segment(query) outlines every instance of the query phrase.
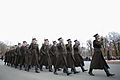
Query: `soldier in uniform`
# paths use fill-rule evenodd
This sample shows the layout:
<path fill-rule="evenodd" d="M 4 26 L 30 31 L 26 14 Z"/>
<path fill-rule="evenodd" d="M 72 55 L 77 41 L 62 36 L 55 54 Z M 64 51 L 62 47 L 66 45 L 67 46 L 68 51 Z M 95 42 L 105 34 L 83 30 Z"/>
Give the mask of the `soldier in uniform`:
<path fill-rule="evenodd" d="M 20 60 L 20 70 L 22 70 L 22 66 L 26 65 L 25 64 L 26 51 L 26 47 L 27 43 L 26 41 L 23 41 L 23 45 L 21 46 L 19 54 Z"/>
<path fill-rule="evenodd" d="M 20 49 L 21 47 L 21 43 L 18 43 L 18 45 L 16 49 L 16 53 L 15 60 L 15 67 L 16 69 L 19 63 L 21 53 Z"/>
<path fill-rule="evenodd" d="M 10 48 L 9 51 L 7 53 L 7 65 L 10 66 L 11 57 L 10 52 Z"/>
<path fill-rule="evenodd" d="M 107 76 L 110 77 L 108 76 L 113 76 L 116 74 L 111 74 L 108 69 L 109 69 L 109 67 L 106 62 L 102 54 L 101 47 L 103 44 L 103 39 L 101 38 L 100 37 L 98 34 L 96 34 L 94 35 L 95 39 L 93 42 L 94 51 L 94 55 L 92 56 L 92 60 L 90 66 L 89 72 L 88 73 L 92 76 L 94 76 L 93 72 L 92 74 L 93 69 L 104 69 L 104 71 L 105 71 Z"/>
<path fill-rule="evenodd" d="M 58 50 L 58 54 L 56 56 L 57 60 L 56 61 L 54 73 L 55 74 L 57 75 L 57 69 L 59 68 L 63 68 L 68 76 L 69 75 L 72 74 L 68 72 L 68 68 L 66 56 L 67 56 L 67 52 L 66 47 L 62 38 L 60 38 L 58 39 L 59 43 L 57 45 Z"/>
<path fill-rule="evenodd" d="M 32 54 L 29 48 L 29 44 L 27 44 L 27 49 L 28 57 L 28 61 L 27 66 L 28 64 L 27 71 L 29 72 L 30 67 L 31 69 L 32 61 Z"/>
<path fill-rule="evenodd" d="M 55 67 L 56 60 L 57 50 L 58 52 L 57 47 L 57 42 L 55 41 L 53 41 L 53 44 L 51 48 L 50 49 L 50 55 L 53 67 L 54 65 Z"/>
<path fill-rule="evenodd" d="M 5 54 L 5 60 L 4 61 L 6 66 L 7 64 L 9 67 L 9 49 L 7 47 L 7 50 Z"/>
<path fill-rule="evenodd" d="M 40 68 L 42 71 L 42 67 L 43 65 L 47 67 L 48 65 L 49 69 L 49 72 L 52 72 L 52 64 L 50 54 L 49 52 L 50 50 L 49 40 L 47 38 L 46 40 L 45 38 L 44 43 L 41 48 L 40 50 L 41 54 L 40 63 L 41 68 Z"/>
<path fill-rule="evenodd" d="M 85 70 L 83 66 L 84 66 L 84 62 L 82 57 L 80 53 L 80 47 L 79 46 L 80 44 L 78 40 L 73 41 L 75 42 L 74 47 L 73 45 L 74 52 L 75 64 L 76 67 L 81 67 L 81 68 L 83 72 L 86 71 L 88 70 Z"/>
<path fill-rule="evenodd" d="M 76 71 L 74 63 L 75 61 L 74 54 L 72 46 L 72 42 L 71 39 L 66 40 L 68 41 L 68 44 L 66 44 L 67 54 L 67 63 L 69 68 L 71 68 L 71 71 L 75 72 L 73 73 L 75 74 L 80 72 Z"/>
<path fill-rule="evenodd" d="M 24 56 L 23 55 L 24 59 L 23 57 L 24 61 L 25 71 L 28 71 L 28 59 L 29 55 L 28 51 L 27 42 L 24 42 L 22 47 L 21 48 L 21 52 Z"/>
<path fill-rule="evenodd" d="M 10 61 L 11 67 L 14 67 L 15 56 L 16 54 L 15 50 L 15 46 L 12 46 L 10 52 Z"/>
<path fill-rule="evenodd" d="M 39 46 L 38 46 L 36 38 L 34 38 L 33 37 L 32 42 L 29 47 L 30 50 L 32 55 L 32 59 L 34 63 L 35 68 L 35 72 L 38 73 L 39 73 L 38 69 L 39 65 L 38 61 L 39 57 Z"/>

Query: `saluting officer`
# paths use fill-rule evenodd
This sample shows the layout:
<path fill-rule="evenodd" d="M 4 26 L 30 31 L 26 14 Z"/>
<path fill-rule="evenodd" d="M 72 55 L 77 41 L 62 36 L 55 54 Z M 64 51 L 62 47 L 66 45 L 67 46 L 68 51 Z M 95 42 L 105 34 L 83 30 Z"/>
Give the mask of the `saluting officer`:
<path fill-rule="evenodd" d="M 88 70 L 84 69 L 84 61 L 80 53 L 80 44 L 78 40 L 73 41 L 75 42 L 74 47 L 73 45 L 74 52 L 75 64 L 76 67 L 81 67 L 81 68 L 83 72 L 87 71 Z"/>
<path fill-rule="evenodd" d="M 88 73 L 92 76 L 94 76 L 93 72 L 92 74 L 93 69 L 104 69 L 104 71 L 105 71 L 107 76 L 110 77 L 108 76 L 113 76 L 116 74 L 111 74 L 108 69 L 109 69 L 109 67 L 106 62 L 102 54 L 101 47 L 103 44 L 103 39 L 101 38 L 100 37 L 98 34 L 96 34 L 94 35 L 95 39 L 93 42 L 94 51 L 94 55 L 92 56 L 92 60 L 90 66 L 89 72 Z"/>

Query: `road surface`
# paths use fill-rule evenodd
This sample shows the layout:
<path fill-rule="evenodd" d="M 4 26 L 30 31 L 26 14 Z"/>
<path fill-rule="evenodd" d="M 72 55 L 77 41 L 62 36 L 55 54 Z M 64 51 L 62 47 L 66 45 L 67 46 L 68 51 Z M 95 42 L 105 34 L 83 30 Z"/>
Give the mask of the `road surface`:
<path fill-rule="evenodd" d="M 111 66 L 110 72 L 117 74 L 113 77 L 107 77 L 104 71 L 102 70 L 96 70 L 92 71 L 95 73 L 95 76 L 92 76 L 88 75 L 88 72 L 82 72 L 80 68 L 78 68 L 76 69 L 80 71 L 80 73 L 76 74 L 72 74 L 69 76 L 68 76 L 60 71 L 57 73 L 60 75 L 55 75 L 47 70 L 46 69 L 43 71 L 39 73 L 35 73 L 34 71 L 34 67 L 31 71 L 30 69 L 30 72 L 27 72 L 23 70 L 16 69 L 12 67 L 7 67 L 9 66 L 4 65 L 4 62 L 0 60 L 0 80 L 120 80 L 120 64 L 109 64 L 110 68 Z M 86 60 L 85 64 L 85 68 L 89 69 L 90 62 L 87 62 Z"/>

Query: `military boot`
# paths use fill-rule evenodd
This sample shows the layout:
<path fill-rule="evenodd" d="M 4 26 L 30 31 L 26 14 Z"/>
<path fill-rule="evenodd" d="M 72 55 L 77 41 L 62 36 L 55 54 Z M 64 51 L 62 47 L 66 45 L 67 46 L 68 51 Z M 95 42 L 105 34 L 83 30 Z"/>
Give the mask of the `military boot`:
<path fill-rule="evenodd" d="M 116 75 L 115 74 L 111 74 L 107 68 L 105 67 L 104 66 L 104 70 L 106 73 L 107 77 L 112 76 Z"/>
<path fill-rule="evenodd" d="M 53 66 L 49 66 L 49 72 L 53 72 L 52 67 Z"/>
<path fill-rule="evenodd" d="M 58 75 L 56 67 L 54 70 L 54 74 L 57 75 Z"/>
<path fill-rule="evenodd" d="M 82 70 L 82 72 L 89 71 L 83 68 L 85 67 L 81 66 L 80 66 Z"/>
<path fill-rule="evenodd" d="M 75 72 L 73 73 L 75 74 L 80 72 L 75 70 L 77 69 L 73 68 L 72 67 L 71 72 Z"/>
<path fill-rule="evenodd" d="M 96 76 L 91 72 L 94 70 L 90 68 L 88 74 L 92 76 Z"/>
<path fill-rule="evenodd" d="M 69 72 L 67 67 L 66 69 L 65 67 L 65 72 L 67 75 L 68 76 L 71 74 L 73 74 Z"/>
<path fill-rule="evenodd" d="M 37 73 L 41 73 L 38 71 L 38 66 L 36 64 L 35 69 L 36 74 Z"/>
<path fill-rule="evenodd" d="M 43 71 L 42 66 L 41 64 L 40 67 L 40 71 Z"/>

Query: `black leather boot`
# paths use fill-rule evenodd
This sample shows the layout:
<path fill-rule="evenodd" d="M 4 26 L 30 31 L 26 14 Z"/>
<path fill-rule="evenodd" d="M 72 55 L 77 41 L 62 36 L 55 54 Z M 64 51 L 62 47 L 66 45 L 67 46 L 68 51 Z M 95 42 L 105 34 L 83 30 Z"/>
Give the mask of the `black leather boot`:
<path fill-rule="evenodd" d="M 49 69 L 49 66 L 44 67 L 47 69 Z"/>
<path fill-rule="evenodd" d="M 36 64 L 35 69 L 36 74 L 37 73 L 41 73 L 38 71 L 38 66 Z"/>
<path fill-rule="evenodd" d="M 29 72 L 30 66 L 30 64 L 27 69 L 28 73 Z"/>
<path fill-rule="evenodd" d="M 15 68 L 17 68 L 17 65 L 15 65 Z"/>
<path fill-rule="evenodd" d="M 107 77 L 112 76 L 116 75 L 115 74 L 111 74 L 106 66 L 104 66 L 104 70 L 106 73 Z"/>
<path fill-rule="evenodd" d="M 84 69 L 83 65 L 82 67 L 81 65 L 82 72 L 89 71 L 85 69 Z"/>
<path fill-rule="evenodd" d="M 75 74 L 80 72 L 75 70 L 77 69 L 73 68 L 72 67 L 71 72 L 75 72 L 73 73 Z"/>
<path fill-rule="evenodd" d="M 68 77 L 70 74 L 73 74 L 69 72 L 67 67 L 66 69 L 65 67 L 65 71 Z"/>
<path fill-rule="evenodd" d="M 67 71 L 67 76 L 70 76 L 68 75 L 73 74 Z"/>
<path fill-rule="evenodd" d="M 90 68 L 88 74 L 92 76 L 96 76 L 91 72 L 94 70 Z"/>
<path fill-rule="evenodd" d="M 37 70 L 35 70 L 36 73 L 41 73 Z"/>
<path fill-rule="evenodd" d="M 25 65 L 25 70 L 26 72 L 28 67 L 26 63 Z"/>
<path fill-rule="evenodd" d="M 53 72 L 52 67 L 53 66 L 49 66 L 49 72 Z"/>
<path fill-rule="evenodd" d="M 54 70 L 54 74 L 57 75 L 58 75 L 56 67 Z"/>
<path fill-rule="evenodd" d="M 41 64 L 40 67 L 40 71 L 43 71 L 42 66 Z"/>
<path fill-rule="evenodd" d="M 58 71 L 61 71 L 60 67 L 59 69 L 58 67 Z"/>
<path fill-rule="evenodd" d="M 22 65 L 20 65 L 20 70 L 22 70 Z"/>
<path fill-rule="evenodd" d="M 66 69 L 64 67 L 63 72 L 64 73 L 66 73 Z"/>

